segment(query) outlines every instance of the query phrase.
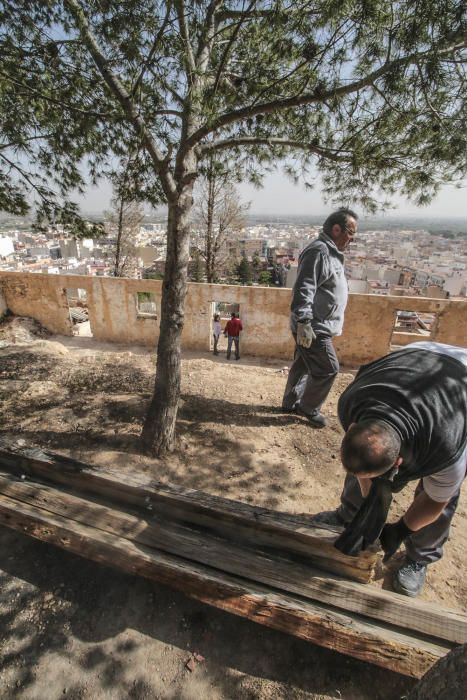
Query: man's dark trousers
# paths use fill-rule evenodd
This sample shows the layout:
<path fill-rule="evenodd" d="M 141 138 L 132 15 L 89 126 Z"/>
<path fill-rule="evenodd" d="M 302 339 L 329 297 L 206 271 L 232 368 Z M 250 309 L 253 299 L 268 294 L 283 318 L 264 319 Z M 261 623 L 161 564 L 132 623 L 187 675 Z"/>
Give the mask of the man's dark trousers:
<path fill-rule="evenodd" d="M 287 410 L 295 408 L 299 408 L 307 414 L 312 415 L 318 412 L 328 395 L 339 370 L 339 363 L 333 345 L 331 337 L 326 335 L 318 335 L 314 340 L 310 348 L 306 348 L 296 345 L 294 361 L 290 369 L 282 403 L 282 407 Z"/>
<path fill-rule="evenodd" d="M 447 504 L 437 520 L 414 533 L 404 543 L 408 558 L 421 563 L 428 564 L 439 560 L 443 553 L 443 546 L 448 539 L 451 522 L 457 507 L 460 493 L 460 489 Z M 345 522 L 349 522 L 358 510 L 363 499 L 358 481 L 354 476 L 347 474 L 341 496 L 341 504 L 338 510 L 338 514 Z M 422 484 L 420 480 L 414 495 L 417 495 L 422 489 Z"/>
<path fill-rule="evenodd" d="M 239 348 L 239 336 L 230 336 L 229 334 L 228 338 L 227 355 L 227 359 L 230 359 L 232 346 L 232 342 L 234 344 L 236 361 L 240 359 Z"/>

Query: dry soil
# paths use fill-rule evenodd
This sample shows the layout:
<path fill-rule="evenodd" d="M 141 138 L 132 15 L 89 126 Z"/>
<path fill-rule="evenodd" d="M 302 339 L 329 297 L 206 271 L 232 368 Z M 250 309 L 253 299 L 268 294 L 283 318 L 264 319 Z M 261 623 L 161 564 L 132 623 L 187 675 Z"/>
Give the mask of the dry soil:
<path fill-rule="evenodd" d="M 0 529 L 0 697 L 29 700 L 154 698 L 194 700 L 273 698 L 370 700 L 400 698 L 413 686 L 413 681 L 226 614 L 193 601 L 165 587 L 115 571 L 5 529 Z M 342 481 L 338 450 L 342 434 L 336 415 L 336 399 L 353 377 L 351 370 L 341 372 L 323 409 L 330 422 L 326 430 L 314 431 L 303 418 L 284 414 L 279 409 L 287 373 L 284 363 L 247 358 L 227 361 L 225 356 L 185 354 L 177 450 L 164 460 L 151 459 L 140 453 L 139 434 L 154 380 L 155 355 L 146 349 L 102 344 L 80 337 L 53 337 L 29 319 L 7 318 L 0 326 L 0 435 L 38 445 L 98 465 L 147 473 L 158 479 L 287 512 L 310 514 L 337 505 Z M 467 600 L 465 531 L 467 497 L 463 494 L 443 560 L 431 568 L 422 598 L 465 610 Z M 411 499 L 411 488 L 394 498 L 393 516 L 400 515 Z M 390 572 L 372 585 L 388 586 Z"/>

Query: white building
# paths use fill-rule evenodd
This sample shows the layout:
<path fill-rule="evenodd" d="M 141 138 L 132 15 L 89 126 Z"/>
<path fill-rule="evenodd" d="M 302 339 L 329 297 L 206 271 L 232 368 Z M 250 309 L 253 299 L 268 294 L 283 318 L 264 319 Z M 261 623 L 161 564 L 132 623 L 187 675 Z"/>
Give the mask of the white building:
<path fill-rule="evenodd" d="M 12 239 L 8 237 L 0 237 L 0 257 L 6 257 L 14 253 L 14 244 Z"/>
<path fill-rule="evenodd" d="M 443 285 L 443 289 L 447 292 L 449 292 L 450 296 L 465 296 L 467 289 L 467 277 L 465 272 L 456 272 L 450 277 L 446 279 Z"/>
<path fill-rule="evenodd" d="M 348 285 L 349 293 L 355 293 L 366 294 L 370 292 L 370 286 L 367 280 L 357 279 L 348 279 Z"/>

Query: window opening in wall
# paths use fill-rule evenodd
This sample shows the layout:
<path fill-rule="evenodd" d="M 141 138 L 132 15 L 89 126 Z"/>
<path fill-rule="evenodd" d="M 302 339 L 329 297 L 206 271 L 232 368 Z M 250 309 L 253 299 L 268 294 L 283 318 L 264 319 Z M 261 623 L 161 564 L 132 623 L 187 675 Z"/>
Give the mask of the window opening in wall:
<path fill-rule="evenodd" d="M 92 337 L 93 335 L 90 323 L 86 290 L 81 288 L 66 288 L 65 291 L 69 310 L 69 314 L 72 325 L 73 335 L 87 337 Z"/>
<path fill-rule="evenodd" d="M 143 318 L 150 318 L 157 319 L 157 311 L 156 298 L 154 293 L 148 292 L 136 292 L 136 302 L 137 316 Z"/>
<path fill-rule="evenodd" d="M 224 337 L 223 332 L 227 322 L 231 317 L 231 312 L 240 313 L 240 305 L 237 303 L 218 301 L 213 301 L 211 304 L 210 332 L 209 337 L 209 348 L 212 352 L 214 346 L 213 329 L 214 315 L 219 313 L 222 332 L 218 344 L 218 352 L 226 352 L 227 348 L 227 338 Z"/>
<path fill-rule="evenodd" d="M 397 310 L 396 312 L 394 325 L 391 340 L 391 345 L 397 347 L 405 346 L 410 343 L 425 340 L 429 340 L 432 336 L 434 331 L 437 318 L 437 314 L 418 311 Z"/>

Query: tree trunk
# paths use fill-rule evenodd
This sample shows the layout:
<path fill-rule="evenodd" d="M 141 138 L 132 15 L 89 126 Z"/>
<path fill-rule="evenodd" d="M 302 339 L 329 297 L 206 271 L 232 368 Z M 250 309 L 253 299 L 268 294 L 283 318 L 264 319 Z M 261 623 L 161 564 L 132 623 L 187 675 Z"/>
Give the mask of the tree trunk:
<path fill-rule="evenodd" d="M 114 271 L 114 276 L 117 277 L 121 275 L 120 264 L 121 246 L 123 231 L 123 215 L 124 203 L 123 196 L 120 200 L 120 204 L 118 218 L 118 223 L 117 236 L 116 249 Z"/>
<path fill-rule="evenodd" d="M 208 177 L 208 191 L 207 214 L 206 245 L 206 274 L 208 283 L 214 283 L 215 264 L 213 250 L 213 230 L 214 208 L 214 177 L 212 169 L 210 169 Z"/>
<path fill-rule="evenodd" d="M 464 644 L 456 648 L 436 662 L 411 691 L 408 696 L 408 700 L 464 700 L 467 696 L 467 644 Z"/>
<path fill-rule="evenodd" d="M 146 416 L 142 434 L 143 445 L 148 452 L 159 456 L 173 449 L 181 380 L 181 335 L 184 323 L 184 308 L 187 285 L 187 272 L 188 268 L 190 232 L 189 217 L 192 205 L 192 192 L 193 182 L 184 186 L 176 198 L 168 203 L 167 258 L 162 288 L 160 333 L 157 352 L 156 376 L 154 393 Z"/>

